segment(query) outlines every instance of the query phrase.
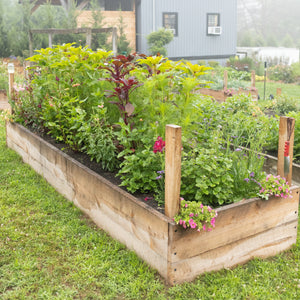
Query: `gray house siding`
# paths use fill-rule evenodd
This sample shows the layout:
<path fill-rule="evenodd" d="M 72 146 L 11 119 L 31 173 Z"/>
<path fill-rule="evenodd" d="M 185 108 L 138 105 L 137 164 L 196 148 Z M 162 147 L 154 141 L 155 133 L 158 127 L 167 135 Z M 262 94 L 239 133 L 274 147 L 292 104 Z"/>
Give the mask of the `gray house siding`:
<path fill-rule="evenodd" d="M 201 59 L 210 60 L 222 60 L 236 54 L 237 27 L 237 0 L 144 0 L 140 0 L 136 2 L 137 25 L 137 52 L 142 53 L 149 54 L 146 36 L 153 31 L 163 27 L 163 13 L 178 13 L 178 34 L 168 46 L 167 44 L 168 56 L 172 59 L 178 59 L 197 60 Z M 207 35 L 207 13 L 216 13 L 220 15 L 220 24 L 222 31 L 222 35 Z"/>

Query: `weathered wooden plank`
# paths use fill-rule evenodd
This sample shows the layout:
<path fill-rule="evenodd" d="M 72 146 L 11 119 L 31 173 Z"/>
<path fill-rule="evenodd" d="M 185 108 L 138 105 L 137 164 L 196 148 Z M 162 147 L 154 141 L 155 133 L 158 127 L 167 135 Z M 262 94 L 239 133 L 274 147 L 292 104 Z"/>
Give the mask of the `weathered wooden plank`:
<path fill-rule="evenodd" d="M 259 257 L 264 258 L 273 256 L 291 247 L 295 243 L 297 235 L 297 219 L 292 222 L 275 227 L 262 233 L 234 242 L 204 253 L 200 255 L 185 260 L 181 260 L 176 263 L 170 264 L 170 270 L 172 270 L 168 278 L 170 284 L 176 284 L 195 279 L 201 273 L 218 270 L 225 268 L 231 268 L 239 264 L 245 263 L 255 257 Z M 235 228 L 236 232 L 242 228 Z"/>
<path fill-rule="evenodd" d="M 217 209 L 218 213 L 216 220 L 216 227 L 210 232 L 198 232 L 192 229 L 185 230 L 181 227 L 174 227 L 178 231 L 173 235 L 172 246 L 172 251 L 173 255 L 172 260 L 173 262 L 182 260 L 199 255 L 206 252 L 235 242 L 264 232 L 272 228 L 297 220 L 298 216 L 299 190 L 294 188 L 293 193 L 293 198 L 273 198 L 267 201 L 258 199 L 252 199 L 246 200 Z"/>
<path fill-rule="evenodd" d="M 128 247 L 133 250 L 153 267 L 157 269 L 163 276 L 166 276 L 166 271 L 168 243 L 168 223 L 170 219 L 150 207 L 146 204 L 139 201 L 134 197 L 87 168 L 18 124 L 13 124 L 9 123 L 7 126 L 8 146 L 13 148 L 22 155 L 23 159 L 33 166 L 37 172 L 45 177 L 58 191 L 64 195 L 94 220 L 94 222 Z"/>
<path fill-rule="evenodd" d="M 182 149 L 181 140 L 181 127 L 174 125 L 166 125 L 166 136 L 165 159 L 165 212 L 166 216 L 172 218 L 179 212 L 180 206 L 180 195 L 181 173 L 181 147 Z"/>

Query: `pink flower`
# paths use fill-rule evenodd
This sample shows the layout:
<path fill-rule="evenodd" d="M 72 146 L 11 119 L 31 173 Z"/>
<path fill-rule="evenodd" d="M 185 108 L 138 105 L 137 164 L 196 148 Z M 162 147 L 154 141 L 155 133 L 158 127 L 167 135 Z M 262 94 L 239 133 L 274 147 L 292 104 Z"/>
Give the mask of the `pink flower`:
<path fill-rule="evenodd" d="M 206 227 L 207 226 L 203 225 L 203 230 L 206 231 Z"/>
<path fill-rule="evenodd" d="M 185 208 L 189 207 L 188 206 L 187 202 L 185 205 Z"/>
<path fill-rule="evenodd" d="M 196 228 L 197 226 L 197 225 L 192 218 L 191 220 L 190 218 L 189 223 L 191 228 Z"/>
<path fill-rule="evenodd" d="M 212 218 L 211 223 L 212 226 L 215 227 L 215 218 Z"/>
<path fill-rule="evenodd" d="M 190 213 L 189 216 L 192 217 L 194 216 L 194 213 Z"/>
<path fill-rule="evenodd" d="M 158 137 L 154 144 L 153 148 L 153 152 L 155 153 L 159 152 L 163 152 L 163 151 L 165 147 L 165 141 L 163 141 L 163 140 L 159 135 Z"/>
<path fill-rule="evenodd" d="M 207 206 L 208 210 L 208 212 L 211 212 L 212 210 L 213 209 L 209 206 Z"/>

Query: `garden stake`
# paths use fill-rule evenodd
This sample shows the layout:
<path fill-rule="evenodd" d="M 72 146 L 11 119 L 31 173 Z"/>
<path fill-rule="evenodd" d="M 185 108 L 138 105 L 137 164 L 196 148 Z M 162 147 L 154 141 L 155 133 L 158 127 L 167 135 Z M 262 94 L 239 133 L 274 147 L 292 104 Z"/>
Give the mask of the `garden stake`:
<path fill-rule="evenodd" d="M 293 120 L 289 118 L 287 120 L 287 141 L 285 141 L 284 150 L 284 174 L 286 178 L 289 173 L 290 169 L 290 158 L 289 154 L 290 146 L 290 141 L 291 135 L 294 129 Z"/>
<path fill-rule="evenodd" d="M 289 173 L 290 161 L 289 153 L 290 143 L 289 141 L 285 141 L 284 152 L 284 174 L 286 178 Z"/>
<path fill-rule="evenodd" d="M 277 172 L 281 177 L 285 177 L 287 181 L 290 186 L 292 185 L 292 167 L 293 153 L 294 133 L 295 119 L 293 118 L 281 116 L 280 118 L 279 131 L 278 157 Z"/>

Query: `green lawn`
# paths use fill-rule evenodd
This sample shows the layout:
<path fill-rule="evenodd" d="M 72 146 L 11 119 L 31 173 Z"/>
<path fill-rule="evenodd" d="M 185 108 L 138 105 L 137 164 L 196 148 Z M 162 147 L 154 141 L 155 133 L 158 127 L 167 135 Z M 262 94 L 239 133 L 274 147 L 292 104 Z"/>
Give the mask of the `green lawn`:
<path fill-rule="evenodd" d="M 266 95 L 266 100 L 269 99 L 270 94 L 271 94 L 276 97 L 276 92 L 277 88 L 281 88 L 282 92 L 282 95 L 285 95 L 297 98 L 300 100 L 300 85 L 292 84 L 287 84 L 276 82 L 266 82 L 266 90 L 265 97 Z M 256 82 L 256 86 L 258 90 L 261 100 L 263 100 L 264 94 L 264 82 Z"/>
<path fill-rule="evenodd" d="M 99 229 L 80 212 L 76 207 L 61 196 L 27 165 L 23 164 L 19 156 L 5 146 L 5 128 L 2 118 L 0 124 L 0 299 L 142 299 L 299 299 L 300 291 L 300 242 L 289 251 L 274 258 L 265 260 L 256 259 L 243 266 L 239 266 L 233 270 L 225 270 L 200 276 L 192 283 L 188 283 L 173 287 L 167 287 L 160 276 L 143 262 L 131 251 Z"/>

